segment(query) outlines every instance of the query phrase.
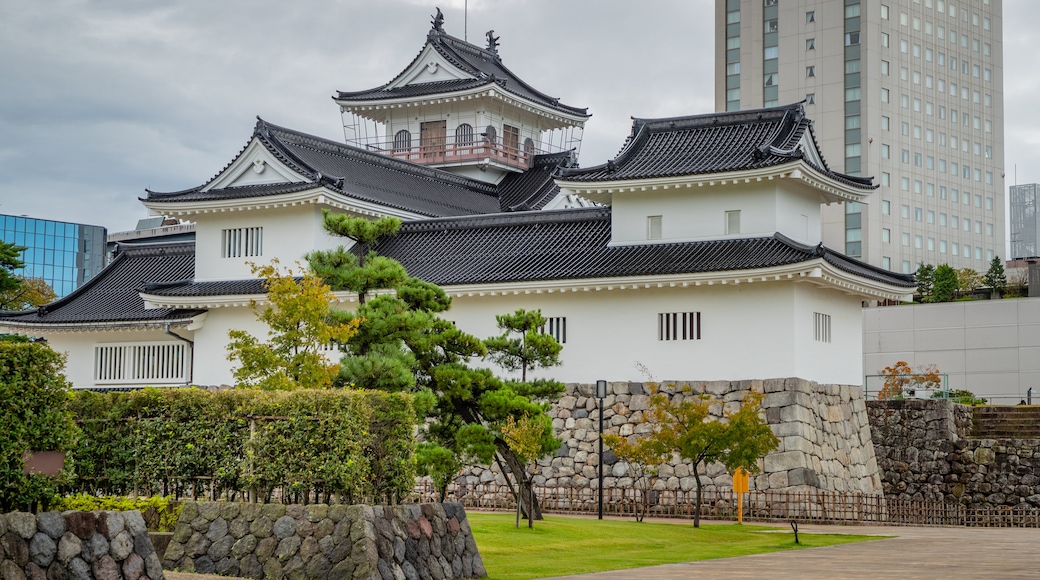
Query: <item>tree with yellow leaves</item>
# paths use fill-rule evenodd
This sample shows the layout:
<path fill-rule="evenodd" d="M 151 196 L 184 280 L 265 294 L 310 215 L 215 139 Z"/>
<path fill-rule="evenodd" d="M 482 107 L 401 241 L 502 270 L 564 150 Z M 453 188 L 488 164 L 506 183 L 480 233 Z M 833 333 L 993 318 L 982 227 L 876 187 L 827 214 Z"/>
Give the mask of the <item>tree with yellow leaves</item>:
<path fill-rule="evenodd" d="M 539 457 L 545 454 L 544 450 L 543 441 L 547 435 L 551 437 L 552 431 L 551 419 L 544 414 L 533 416 L 525 415 L 517 421 L 510 414 L 499 428 L 503 438 L 525 470 L 536 462 Z M 518 529 L 521 512 L 523 473 L 513 473 L 516 480 L 515 492 L 517 504 L 516 519 L 516 525 Z M 529 504 L 525 510 L 528 515 L 528 528 L 533 527 L 534 518 L 530 515 L 535 513 L 533 503 L 534 494 L 530 492 L 527 496 Z"/>
<path fill-rule="evenodd" d="M 329 345 L 347 342 L 356 332 L 361 319 L 356 318 L 343 322 L 342 316 L 330 307 L 334 297 L 328 285 L 312 273 L 304 271 L 298 278 L 291 267 L 282 271 L 276 259 L 271 264 L 263 266 L 251 264 L 253 274 L 263 278 L 267 294 L 267 302 L 262 304 L 255 301 L 250 304 L 258 319 L 268 326 L 268 340 L 264 342 L 243 330 L 229 330 L 228 359 L 239 364 L 232 372 L 239 386 L 267 390 L 290 390 L 300 388 L 319 389 L 331 387 L 341 365 L 330 361 L 323 352 Z"/>

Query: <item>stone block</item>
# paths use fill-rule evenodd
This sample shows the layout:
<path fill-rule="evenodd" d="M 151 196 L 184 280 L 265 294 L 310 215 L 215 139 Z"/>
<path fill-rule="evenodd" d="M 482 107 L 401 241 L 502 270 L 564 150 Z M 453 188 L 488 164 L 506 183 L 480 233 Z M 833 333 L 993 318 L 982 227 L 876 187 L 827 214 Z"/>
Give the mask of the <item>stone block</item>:
<path fill-rule="evenodd" d="M 767 473 L 772 473 L 780 471 L 789 471 L 793 469 L 807 467 L 806 453 L 797 451 L 786 451 L 781 453 L 774 453 L 767 455 L 764 459 L 764 471 Z"/>
<path fill-rule="evenodd" d="M 787 472 L 788 486 L 796 486 L 805 485 L 816 488 L 820 486 L 819 478 L 817 472 L 811 469 L 805 468 L 796 468 Z"/>

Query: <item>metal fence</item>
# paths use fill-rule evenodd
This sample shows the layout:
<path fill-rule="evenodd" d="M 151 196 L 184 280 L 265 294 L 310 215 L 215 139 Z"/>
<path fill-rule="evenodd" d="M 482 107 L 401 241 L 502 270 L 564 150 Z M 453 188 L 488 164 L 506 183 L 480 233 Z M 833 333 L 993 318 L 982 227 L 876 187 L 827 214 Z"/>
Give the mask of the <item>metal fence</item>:
<path fill-rule="evenodd" d="M 744 518 L 751 521 L 798 521 L 802 523 L 843 524 L 869 524 L 907 526 L 1027 527 L 1040 529 L 1040 509 L 1007 506 L 975 507 L 943 501 L 885 498 L 880 495 L 813 490 L 809 491 L 751 491 L 745 495 Z M 486 483 L 482 484 L 450 484 L 445 499 L 462 503 L 466 508 L 485 511 L 511 511 L 516 509 L 515 497 L 507 485 Z M 558 487 L 534 486 L 542 512 L 562 514 L 596 514 L 598 509 L 597 489 L 589 487 Z M 647 517 L 692 518 L 696 504 L 696 490 L 650 490 L 647 495 Z M 737 519 L 736 495 L 729 489 L 710 489 L 702 491 L 701 516 L 708 519 Z M 644 497 L 639 489 L 604 489 L 604 514 L 633 517 Z M 411 501 L 422 502 L 439 501 L 438 495 L 428 482 L 416 486 Z"/>

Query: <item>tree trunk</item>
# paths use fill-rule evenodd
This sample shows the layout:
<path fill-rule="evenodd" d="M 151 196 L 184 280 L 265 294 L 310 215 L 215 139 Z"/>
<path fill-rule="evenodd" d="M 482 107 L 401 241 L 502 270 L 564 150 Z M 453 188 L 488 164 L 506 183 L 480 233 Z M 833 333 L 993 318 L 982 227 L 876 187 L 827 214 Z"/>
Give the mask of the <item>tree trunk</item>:
<path fill-rule="evenodd" d="M 692 470 L 696 483 L 696 493 L 694 517 L 694 527 L 699 528 L 701 510 L 702 490 L 702 484 L 699 477 L 698 466 L 698 461 L 693 461 L 693 470 Z"/>
<path fill-rule="evenodd" d="M 511 449 L 503 442 L 497 442 L 498 455 L 504 460 L 508 466 L 511 473 L 515 476 L 521 499 L 520 503 L 524 512 L 524 516 L 529 518 L 533 513 L 533 518 L 539 520 L 543 519 L 540 509 L 533 491 L 532 482 L 524 476 L 525 470 Z M 508 475 L 503 473 L 507 482 L 509 481 Z"/>

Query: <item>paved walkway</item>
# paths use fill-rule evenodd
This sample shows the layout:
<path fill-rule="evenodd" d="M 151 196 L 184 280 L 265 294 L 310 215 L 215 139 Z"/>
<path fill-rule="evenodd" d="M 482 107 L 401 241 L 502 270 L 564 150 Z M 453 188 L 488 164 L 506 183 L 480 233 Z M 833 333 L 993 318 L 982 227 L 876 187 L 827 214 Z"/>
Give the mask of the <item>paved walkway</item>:
<path fill-rule="evenodd" d="M 761 579 L 765 578 L 836 579 L 896 578 L 903 579 L 975 579 L 1040 578 L 1040 529 L 927 528 L 856 526 L 820 526 L 802 525 L 799 532 L 838 533 L 890 536 L 897 538 L 809 549 L 582 575 L 559 577 L 554 580 L 671 580 L 692 578 Z"/>

